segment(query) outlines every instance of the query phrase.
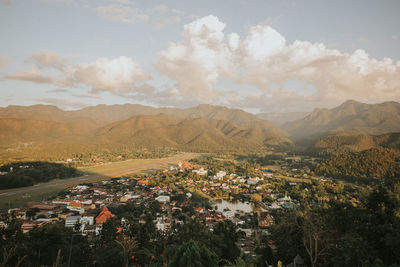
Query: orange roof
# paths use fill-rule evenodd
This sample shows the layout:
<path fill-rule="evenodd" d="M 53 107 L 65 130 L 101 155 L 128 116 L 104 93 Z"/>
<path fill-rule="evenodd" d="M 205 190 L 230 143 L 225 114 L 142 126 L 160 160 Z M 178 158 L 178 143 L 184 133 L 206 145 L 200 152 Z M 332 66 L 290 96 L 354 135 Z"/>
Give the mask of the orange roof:
<path fill-rule="evenodd" d="M 82 207 L 82 204 L 78 202 L 71 202 L 67 205 L 70 207 L 80 207 L 78 208 Z"/>
<path fill-rule="evenodd" d="M 100 213 L 96 218 L 96 224 L 101 224 L 108 220 L 108 219 L 113 217 L 116 215 L 114 215 L 110 212 L 106 206 L 105 205 L 103 209 Z"/>
<path fill-rule="evenodd" d="M 148 185 L 151 183 L 147 180 L 140 180 L 136 183 L 139 185 Z"/>

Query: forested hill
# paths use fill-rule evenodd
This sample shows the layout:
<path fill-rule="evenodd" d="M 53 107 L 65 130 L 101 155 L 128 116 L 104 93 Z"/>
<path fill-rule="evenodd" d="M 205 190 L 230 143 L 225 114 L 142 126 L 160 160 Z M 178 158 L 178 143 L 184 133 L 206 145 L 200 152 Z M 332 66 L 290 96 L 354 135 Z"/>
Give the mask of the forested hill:
<path fill-rule="evenodd" d="M 382 147 L 400 149 L 400 133 L 388 133 L 381 135 L 374 136 L 362 135 L 335 135 L 320 139 L 313 145 L 308 149 L 309 153 L 320 155 L 327 155 L 338 154 L 348 152 L 357 152 L 373 148 Z"/>
<path fill-rule="evenodd" d="M 394 101 L 377 104 L 367 104 L 358 102 L 353 100 L 350 100 L 337 107 L 332 109 L 316 109 L 309 115 L 302 119 L 284 124 L 282 128 L 289 133 L 292 140 L 300 141 L 303 140 L 315 140 L 322 137 L 339 133 L 349 135 L 376 135 L 394 132 L 400 132 L 400 103 Z"/>
<path fill-rule="evenodd" d="M 399 150 L 384 148 L 373 148 L 365 151 L 349 153 L 343 153 L 332 157 L 323 161 L 316 166 L 315 172 L 320 175 L 323 175 L 335 178 L 365 179 L 366 178 L 395 178 L 400 179 L 400 152 Z"/>

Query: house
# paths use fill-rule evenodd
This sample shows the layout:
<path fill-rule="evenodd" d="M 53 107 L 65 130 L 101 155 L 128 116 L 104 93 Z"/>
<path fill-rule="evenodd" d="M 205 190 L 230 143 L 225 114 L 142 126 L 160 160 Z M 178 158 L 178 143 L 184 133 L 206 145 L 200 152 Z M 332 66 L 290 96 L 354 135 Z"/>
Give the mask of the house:
<path fill-rule="evenodd" d="M 247 181 L 247 184 L 252 185 L 256 185 L 259 181 L 260 179 L 257 177 L 253 178 L 249 178 Z"/>
<path fill-rule="evenodd" d="M 220 180 L 222 180 L 224 176 L 226 176 L 227 173 L 224 171 L 218 171 L 220 172 L 216 173 L 215 177 Z"/>
<path fill-rule="evenodd" d="M 192 170 L 193 173 L 197 173 L 197 174 L 202 176 L 207 174 L 209 172 L 206 170 L 203 169 L 205 168 L 201 168 L 197 170 Z"/>
<path fill-rule="evenodd" d="M 72 199 L 53 199 L 52 202 L 52 204 L 59 205 L 68 205 L 69 203 L 75 201 Z"/>
<path fill-rule="evenodd" d="M 105 222 L 110 218 L 114 217 L 116 215 L 114 215 L 108 210 L 107 206 L 104 206 L 102 211 L 100 213 L 96 218 L 96 224 L 101 224 Z"/>
<path fill-rule="evenodd" d="M 260 228 L 269 227 L 273 224 L 273 216 L 271 215 L 267 212 L 258 212 L 257 216 L 258 220 L 258 225 Z"/>
<path fill-rule="evenodd" d="M 26 233 L 33 229 L 35 227 L 39 227 L 46 223 L 47 222 L 25 222 L 21 225 L 21 229 L 23 233 Z"/>
<path fill-rule="evenodd" d="M 77 211 L 82 214 L 83 212 L 84 214 L 84 209 L 82 203 L 76 202 L 70 202 L 67 207 L 67 209 L 71 210 L 72 211 Z"/>
<path fill-rule="evenodd" d="M 229 219 L 234 218 L 235 215 L 233 211 L 229 210 L 225 210 L 227 211 L 223 211 L 223 216 Z"/>
<path fill-rule="evenodd" d="M 73 227 L 78 223 L 81 221 L 81 216 L 70 216 L 66 218 L 65 222 L 65 226 L 68 227 Z"/>
<path fill-rule="evenodd" d="M 137 180 L 137 185 L 147 186 L 151 183 L 150 182 L 149 180 L 139 180 L 138 182 Z"/>
<path fill-rule="evenodd" d="M 84 224 L 93 225 L 94 223 L 94 217 L 92 216 L 85 216 L 81 217 L 81 223 Z"/>
<path fill-rule="evenodd" d="M 154 199 L 161 203 L 165 203 L 164 204 L 168 202 L 170 202 L 170 196 L 159 196 Z"/>
<path fill-rule="evenodd" d="M 195 209 L 196 211 L 200 213 L 204 213 L 204 209 L 201 207 L 199 207 Z"/>

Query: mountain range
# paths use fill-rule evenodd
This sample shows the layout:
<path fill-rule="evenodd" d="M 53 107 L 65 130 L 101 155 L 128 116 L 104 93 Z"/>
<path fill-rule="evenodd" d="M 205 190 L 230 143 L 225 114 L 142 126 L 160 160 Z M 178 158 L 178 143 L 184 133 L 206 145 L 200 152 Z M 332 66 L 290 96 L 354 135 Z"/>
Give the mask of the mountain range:
<path fill-rule="evenodd" d="M 281 128 L 288 133 L 291 139 L 298 142 L 307 142 L 312 143 L 319 139 L 332 135 L 348 136 L 349 135 L 376 135 L 395 132 L 400 132 L 400 103 L 396 102 L 386 102 L 378 104 L 367 104 L 358 102 L 353 100 L 350 100 L 337 107 L 332 109 L 315 109 L 312 113 L 301 119 L 283 124 Z"/>
<path fill-rule="evenodd" d="M 167 147 L 181 149 L 209 151 L 207 150 L 252 149 L 261 148 L 265 146 L 276 146 L 282 144 L 290 144 L 291 142 L 282 131 L 269 122 L 261 119 L 254 115 L 241 110 L 209 105 L 200 105 L 196 107 L 184 109 L 168 108 L 156 108 L 133 104 L 124 105 L 100 105 L 73 111 L 65 111 L 53 106 L 44 105 L 24 106 L 10 106 L 6 108 L 0 108 L 0 145 L 7 146 L 20 142 L 75 142 L 103 144 L 126 144 L 132 147 L 153 149 L 160 147 Z"/>
<path fill-rule="evenodd" d="M 398 147 L 399 135 L 389 133 L 400 132 L 400 102 L 386 102 L 379 104 L 366 104 L 351 100 L 333 109 L 316 109 L 308 115 L 301 113 L 279 114 L 252 114 L 242 110 L 204 104 L 190 108 L 157 108 L 135 104 L 113 105 L 99 105 L 72 111 L 65 111 L 55 106 L 45 105 L 23 106 L 10 106 L 0 109 L 0 148 L 5 149 L 12 149 L 22 144 L 31 143 L 42 148 L 58 147 L 62 151 L 72 151 L 85 148 L 90 150 L 90 146 L 98 146 L 110 148 L 117 146 L 127 146 L 131 148 L 149 149 L 168 148 L 197 151 L 236 150 L 250 150 L 294 146 L 292 140 L 299 144 L 307 144 L 312 151 L 333 151 L 345 149 L 357 151 L 379 146 Z M 282 125 L 281 129 L 264 118 L 275 118 L 275 124 Z"/>

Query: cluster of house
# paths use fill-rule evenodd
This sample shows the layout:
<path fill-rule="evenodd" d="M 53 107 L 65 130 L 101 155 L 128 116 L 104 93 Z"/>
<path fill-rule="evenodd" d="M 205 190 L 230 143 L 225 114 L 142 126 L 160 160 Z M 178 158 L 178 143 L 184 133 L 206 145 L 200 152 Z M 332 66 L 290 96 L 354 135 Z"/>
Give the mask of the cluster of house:
<path fill-rule="evenodd" d="M 270 190 L 266 189 L 265 177 L 272 177 L 273 173 L 265 173 L 262 178 L 256 177 L 252 178 L 239 176 L 234 174 L 227 175 L 225 171 L 221 170 L 212 176 L 207 176 L 208 172 L 204 167 L 196 168 L 194 164 L 181 163 L 177 166 L 171 167 L 169 171 L 184 171 L 196 173 L 206 179 L 197 180 L 189 179 L 185 180 L 185 184 L 175 183 L 182 189 L 174 191 L 163 184 L 156 185 L 150 181 L 157 175 L 147 178 L 121 178 L 90 184 L 78 185 L 64 192 L 62 196 L 38 203 L 27 203 L 24 207 L 9 210 L 8 215 L 22 219 L 22 231 L 26 232 L 47 223 L 62 223 L 67 227 L 71 227 L 85 234 L 99 234 L 103 223 L 114 216 L 106 206 L 113 206 L 124 205 L 129 202 L 137 204 L 153 200 L 158 201 L 162 208 L 155 221 L 156 228 L 161 231 L 169 230 L 171 223 L 184 223 L 173 217 L 174 211 L 182 211 L 188 201 L 181 202 L 171 201 L 172 194 L 180 194 L 189 199 L 193 195 L 187 190 L 195 185 L 206 195 L 214 197 L 217 190 L 227 191 L 234 190 L 240 193 L 256 192 L 273 195 Z M 255 216 L 253 212 L 234 211 L 230 210 L 219 211 L 214 209 L 208 210 L 203 207 L 195 207 L 200 216 L 204 217 L 211 228 L 213 223 L 223 220 L 230 220 L 243 229 L 247 236 L 255 235 L 253 231 L 245 227 L 247 221 L 251 220 L 251 216 Z M 259 228 L 268 227 L 273 223 L 273 219 L 267 210 L 281 208 L 292 203 L 290 197 L 285 196 L 284 198 L 277 198 L 275 203 L 269 206 L 260 203 L 260 210 L 257 214 Z M 5 224 L 4 216 L 0 221 L 0 227 Z"/>

